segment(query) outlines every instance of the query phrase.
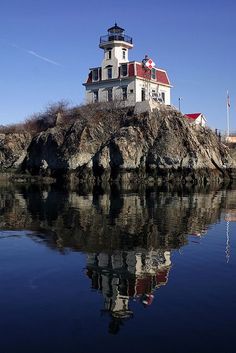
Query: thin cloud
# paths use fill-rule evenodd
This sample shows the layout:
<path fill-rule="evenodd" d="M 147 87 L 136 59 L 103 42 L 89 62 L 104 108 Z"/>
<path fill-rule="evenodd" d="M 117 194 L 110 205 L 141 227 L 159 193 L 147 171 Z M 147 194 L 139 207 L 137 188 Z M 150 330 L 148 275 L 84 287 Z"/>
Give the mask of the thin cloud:
<path fill-rule="evenodd" d="M 31 55 L 37 58 L 53 65 L 54 65 L 58 66 L 63 67 L 63 65 L 47 57 L 43 56 L 39 54 L 34 51 L 24 48 L 20 47 L 17 45 L 13 43 L 5 43 L 12 47 L 23 51 L 30 55 Z"/>

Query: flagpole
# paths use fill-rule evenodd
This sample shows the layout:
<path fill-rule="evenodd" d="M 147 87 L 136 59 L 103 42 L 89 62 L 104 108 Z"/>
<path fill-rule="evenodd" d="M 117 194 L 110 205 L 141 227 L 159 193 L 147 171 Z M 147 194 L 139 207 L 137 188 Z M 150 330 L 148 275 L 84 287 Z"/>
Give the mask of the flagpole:
<path fill-rule="evenodd" d="M 230 114 L 230 104 L 229 97 L 229 93 L 227 90 L 227 103 L 226 101 L 227 105 L 226 103 L 227 107 L 227 136 L 229 139 L 230 124 L 229 126 Z"/>

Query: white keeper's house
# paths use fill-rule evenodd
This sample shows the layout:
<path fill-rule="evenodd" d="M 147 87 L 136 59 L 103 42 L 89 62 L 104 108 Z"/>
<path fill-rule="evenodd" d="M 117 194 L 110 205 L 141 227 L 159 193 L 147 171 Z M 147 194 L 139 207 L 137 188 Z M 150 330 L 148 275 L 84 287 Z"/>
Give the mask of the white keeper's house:
<path fill-rule="evenodd" d="M 83 84 L 86 88 L 86 103 L 113 101 L 124 101 L 126 106 L 134 106 L 137 102 L 148 101 L 159 102 L 167 105 L 171 105 L 170 93 L 171 85 L 166 71 L 156 67 L 153 61 L 146 55 L 142 62 L 133 61 L 129 61 L 129 50 L 133 48 L 133 41 L 131 37 L 126 35 L 124 29 L 116 25 L 108 29 L 107 35 L 100 37 L 100 42 L 99 46 L 104 52 L 104 57 L 101 66 L 91 68 L 86 82 Z"/>

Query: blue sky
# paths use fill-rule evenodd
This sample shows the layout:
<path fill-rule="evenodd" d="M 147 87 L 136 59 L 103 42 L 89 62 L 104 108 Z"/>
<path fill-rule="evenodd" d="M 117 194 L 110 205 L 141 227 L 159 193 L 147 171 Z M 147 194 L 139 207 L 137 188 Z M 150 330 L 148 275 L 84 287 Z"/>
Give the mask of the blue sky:
<path fill-rule="evenodd" d="M 135 45 L 129 56 L 130 60 L 141 61 L 145 54 L 149 55 L 159 67 L 166 69 L 172 84 L 172 104 L 178 107 L 178 98 L 182 97 L 181 107 L 184 113 L 203 112 L 206 116 L 211 127 L 224 130 L 226 126 L 226 91 L 229 90 L 231 101 L 231 129 L 236 131 L 236 72 L 235 68 L 236 54 L 236 2 L 232 0 L 204 0 L 195 1 L 189 0 L 149 1 L 113 1 L 103 0 L 97 1 L 63 0 L 1 0 L 0 13 L 0 125 L 22 121 L 33 113 L 43 110 L 47 104 L 63 99 L 69 100 L 73 104 L 82 104 L 84 99 L 84 88 L 82 84 L 86 78 L 89 67 L 100 66 L 103 53 L 98 47 L 99 39 L 115 21 L 132 37 Z"/>

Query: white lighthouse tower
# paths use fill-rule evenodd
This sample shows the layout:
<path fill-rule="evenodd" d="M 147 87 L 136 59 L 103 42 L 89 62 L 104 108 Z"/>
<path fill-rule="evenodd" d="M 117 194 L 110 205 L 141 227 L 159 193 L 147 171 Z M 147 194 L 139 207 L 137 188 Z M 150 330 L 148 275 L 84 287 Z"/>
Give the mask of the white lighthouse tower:
<path fill-rule="evenodd" d="M 149 100 L 154 100 L 164 104 L 170 104 L 170 90 L 171 86 L 166 71 L 155 67 L 148 68 L 144 63 L 148 60 L 147 55 L 142 62 L 130 61 L 128 56 L 129 50 L 133 48 L 133 41 L 131 37 L 125 34 L 125 30 L 116 24 L 107 30 L 107 35 L 101 36 L 99 46 L 104 52 L 104 57 L 101 66 L 91 68 L 87 80 L 84 84 L 86 88 L 86 99 L 87 103 L 103 102 L 108 101 L 123 101 L 126 106 L 133 106 L 138 102 Z"/>
<path fill-rule="evenodd" d="M 116 22 L 114 26 L 108 29 L 108 35 L 100 37 L 100 43 L 99 47 L 104 50 L 104 58 L 102 62 L 102 80 L 110 79 L 114 79 L 119 77 L 119 69 L 122 63 L 128 63 L 128 51 L 133 48 L 132 38 L 126 35 L 125 34 L 125 30 L 122 28 L 117 26 Z"/>

